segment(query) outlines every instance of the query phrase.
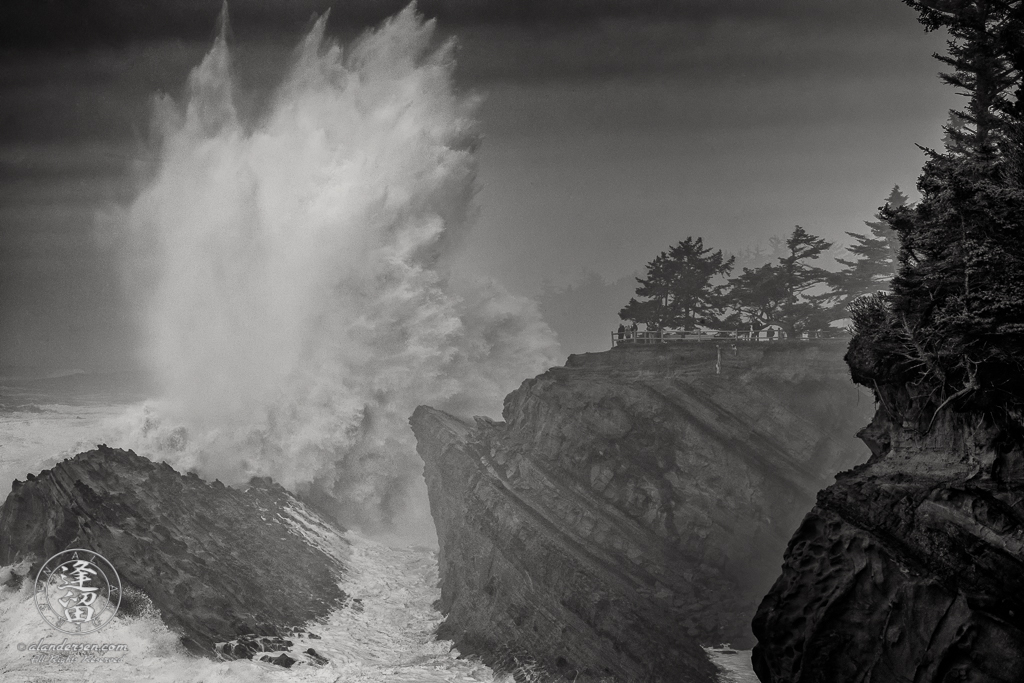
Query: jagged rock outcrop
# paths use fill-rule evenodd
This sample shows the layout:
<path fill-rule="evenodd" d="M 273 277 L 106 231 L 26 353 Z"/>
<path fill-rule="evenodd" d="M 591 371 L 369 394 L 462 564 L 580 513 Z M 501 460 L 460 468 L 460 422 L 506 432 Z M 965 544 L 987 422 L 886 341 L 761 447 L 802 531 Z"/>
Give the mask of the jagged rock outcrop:
<path fill-rule="evenodd" d="M 52 554 L 72 547 L 97 551 L 113 564 L 126 588 L 141 590 L 190 652 L 249 658 L 256 652 L 275 651 L 297 627 L 326 615 L 347 599 L 337 583 L 345 571 L 344 542 L 339 530 L 268 479 L 254 478 L 244 490 L 204 481 L 194 474 L 181 475 L 166 464 L 157 464 L 130 451 L 101 447 L 63 461 L 24 482 L 16 481 L 0 512 L 0 566 L 33 560 L 27 579 L 34 580 L 37 569 Z"/>
<path fill-rule="evenodd" d="M 1024 441 L 982 420 L 944 411 L 932 423 L 932 411 L 920 413 L 905 391 L 883 391 L 876 417 L 861 435 L 874 451 L 870 463 L 838 476 L 835 484 L 824 491 L 788 545 L 782 573 L 758 609 L 753 628 L 759 641 L 753 656 L 756 674 L 764 683 L 797 683 L 853 681 L 935 683 L 954 681 L 1020 683 L 1024 676 Z"/>
<path fill-rule="evenodd" d="M 527 382 L 506 398 L 503 424 L 479 417 L 471 423 L 423 406 L 412 417 L 440 543 L 441 611 L 447 616 L 438 633 L 501 670 L 525 665 L 576 681 L 711 681 L 715 672 L 698 645 L 726 642 L 749 647 L 749 618 L 776 573 L 787 538 L 835 472 L 865 460 L 868 451 L 851 436 L 870 414 L 871 404 L 848 381 L 840 342 L 789 343 L 724 346 L 721 373 L 716 375 L 716 344 L 626 348 L 580 356 Z"/>

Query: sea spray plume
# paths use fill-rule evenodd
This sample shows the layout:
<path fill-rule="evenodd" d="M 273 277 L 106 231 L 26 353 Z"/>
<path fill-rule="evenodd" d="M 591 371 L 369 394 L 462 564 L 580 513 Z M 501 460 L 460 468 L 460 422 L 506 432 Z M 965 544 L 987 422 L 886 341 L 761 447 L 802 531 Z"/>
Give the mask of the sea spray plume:
<path fill-rule="evenodd" d="M 432 50 L 434 23 L 422 20 L 411 6 L 346 50 L 324 36 L 326 17 L 321 17 L 297 49 L 294 66 L 259 121 L 241 121 L 233 103 L 229 48 L 223 31 L 190 78 L 183 107 L 165 98 L 157 106 L 161 156 L 152 180 L 128 212 L 130 271 L 146 275 L 132 280 L 149 336 L 146 359 L 164 388 L 164 397 L 136 425 L 137 446 L 157 456 L 231 482 L 268 474 L 291 488 L 315 487 L 334 496 L 346 524 L 379 529 L 398 514 L 404 500 L 424 501 L 419 463 L 407 419 L 417 404 L 428 403 L 460 412 L 497 412 L 505 392 L 554 362 L 556 343 L 532 302 L 511 296 L 492 283 L 459 283 L 449 270 L 449 258 L 473 220 L 476 167 L 476 100 L 454 91 L 452 42 Z M 407 514 L 425 517 L 424 507 Z"/>

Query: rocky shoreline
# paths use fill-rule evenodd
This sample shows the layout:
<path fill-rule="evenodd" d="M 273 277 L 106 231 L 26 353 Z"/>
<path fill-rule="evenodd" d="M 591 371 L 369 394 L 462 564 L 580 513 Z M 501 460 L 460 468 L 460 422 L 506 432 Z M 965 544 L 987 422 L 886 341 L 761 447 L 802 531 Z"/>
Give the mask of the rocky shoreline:
<path fill-rule="evenodd" d="M 12 575 L 8 581 L 33 580 L 40 565 L 54 553 L 70 548 L 87 548 L 104 556 L 117 570 L 127 597 L 150 601 L 166 625 L 180 636 L 183 647 L 196 654 L 226 658 L 250 657 L 273 650 L 297 628 L 325 616 L 348 600 L 338 583 L 345 573 L 345 559 L 334 549 L 347 545 L 339 529 L 271 480 L 255 478 L 242 490 L 176 472 L 168 464 L 158 464 L 128 451 L 103 446 L 61 462 L 26 481 L 17 481 L 0 510 L 0 566 L 18 564 L 29 569 L 27 575 Z"/>

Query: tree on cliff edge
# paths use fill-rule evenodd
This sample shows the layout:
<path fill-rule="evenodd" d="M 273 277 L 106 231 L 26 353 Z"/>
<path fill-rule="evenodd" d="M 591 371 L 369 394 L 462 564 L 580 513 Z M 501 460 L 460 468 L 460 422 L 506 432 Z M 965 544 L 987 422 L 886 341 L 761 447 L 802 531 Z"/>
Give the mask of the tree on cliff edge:
<path fill-rule="evenodd" d="M 711 322 L 724 306 L 724 285 L 712 285 L 715 276 L 728 276 L 735 261 L 734 257 L 725 257 L 722 251 L 704 247 L 702 238 L 688 237 L 647 264 L 647 278 L 636 278 L 639 285 L 635 293 L 644 300 L 631 299 L 619 313 L 621 319 L 642 322 L 660 329 L 667 327 L 684 327 L 692 330 L 695 325 Z"/>
<path fill-rule="evenodd" d="M 739 276 L 731 280 L 730 306 L 739 311 L 747 320 L 761 324 L 779 323 L 791 336 L 806 330 L 823 328 L 829 322 L 825 301 L 834 296 L 831 291 L 821 287 L 830 281 L 830 273 L 812 263 L 833 245 L 797 226 L 785 243 L 785 250 L 776 262 L 752 269 L 746 267 Z"/>
<path fill-rule="evenodd" d="M 926 150 L 927 160 L 917 184 L 923 199 L 913 207 L 889 207 L 880 214 L 900 237 L 899 270 L 892 283 L 892 294 L 859 301 L 853 312 L 856 332 L 848 357 L 854 379 L 868 385 L 885 383 L 916 387 L 917 399 L 938 409 L 950 404 L 960 410 L 987 410 L 1024 425 L 1020 391 L 1024 384 L 1024 97 L 1024 3 L 988 0 L 904 0 L 917 10 L 928 31 L 945 27 L 950 35 L 948 54 L 937 57 L 953 69 L 941 77 L 968 97 L 967 108 L 953 113 L 958 126 L 947 126 L 945 151 Z"/>

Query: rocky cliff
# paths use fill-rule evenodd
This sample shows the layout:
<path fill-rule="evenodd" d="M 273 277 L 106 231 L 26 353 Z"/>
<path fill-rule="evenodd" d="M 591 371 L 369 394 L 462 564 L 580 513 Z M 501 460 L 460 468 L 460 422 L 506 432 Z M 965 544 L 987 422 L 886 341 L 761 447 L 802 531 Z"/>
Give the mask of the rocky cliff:
<path fill-rule="evenodd" d="M 480 418 L 470 423 L 422 406 L 411 419 L 421 454 L 440 545 L 442 636 L 500 668 L 530 667 L 568 680 L 709 681 L 715 675 L 699 644 L 750 645 L 750 616 L 776 574 L 786 541 L 834 473 L 865 460 L 868 451 L 851 436 L 870 414 L 871 404 L 850 382 L 842 361 L 843 343 L 787 343 L 722 346 L 721 372 L 717 373 L 715 344 L 627 348 L 569 358 L 569 363 L 528 381 L 506 398 L 503 423 Z"/>
<path fill-rule="evenodd" d="M 311 620 L 323 617 L 347 599 L 337 584 L 345 570 L 345 559 L 336 549 L 346 547 L 339 531 L 269 479 L 255 479 L 243 490 L 203 481 L 193 474 L 183 476 L 165 464 L 157 464 L 128 451 L 103 447 L 71 458 L 23 482 L 16 482 L 0 510 L 0 566 L 33 561 L 25 580 L 33 581 L 40 565 L 54 553 L 70 548 L 85 548 L 102 554 L 116 569 L 128 595 L 146 594 L 167 625 L 181 635 L 182 643 L 192 652 L 250 658 L 255 652 L 287 650 L 291 643 L 282 637 Z"/>
<path fill-rule="evenodd" d="M 1024 680 L 1024 455 L 1022 439 L 977 418 L 942 411 L 933 422 L 931 410 L 922 414 L 905 391 L 883 391 L 877 414 L 862 436 L 874 453 L 869 463 L 837 477 L 837 482 L 823 492 L 787 547 L 783 572 L 759 608 L 753 626 L 759 642 L 754 651 L 755 672 L 764 683 L 797 683 L 849 681 L 936 683 L 951 681 L 1018 683 Z"/>

